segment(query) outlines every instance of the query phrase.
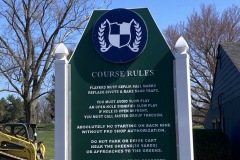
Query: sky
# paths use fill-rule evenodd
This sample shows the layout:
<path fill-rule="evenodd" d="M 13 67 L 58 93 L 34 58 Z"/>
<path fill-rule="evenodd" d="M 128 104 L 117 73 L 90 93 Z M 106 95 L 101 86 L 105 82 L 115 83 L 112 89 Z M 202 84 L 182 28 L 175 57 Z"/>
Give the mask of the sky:
<path fill-rule="evenodd" d="M 122 8 L 130 9 L 133 8 L 148 8 L 153 18 L 161 31 L 165 29 L 170 25 L 173 25 L 178 23 L 182 21 L 186 21 L 188 16 L 192 14 L 194 10 L 199 11 L 200 7 L 200 4 L 214 4 L 216 7 L 217 11 L 221 12 L 225 9 L 232 6 L 234 4 L 240 6 L 240 0 L 112 0 L 112 4 L 108 7 L 109 9 Z M 0 92 L 0 98 L 4 97 L 9 94 L 5 92 Z M 104 0 L 96 0 L 101 2 Z"/>
<path fill-rule="evenodd" d="M 128 9 L 135 8 L 148 8 L 158 26 L 160 30 L 166 29 L 169 25 L 173 25 L 178 23 L 181 21 L 186 21 L 188 16 L 192 14 L 194 10 L 198 12 L 200 8 L 200 4 L 214 4 L 216 7 L 217 11 L 221 12 L 225 9 L 232 6 L 234 4 L 240 6 L 240 0 L 112 0 L 112 4 L 109 7 L 109 9 L 120 8 L 124 8 Z"/>

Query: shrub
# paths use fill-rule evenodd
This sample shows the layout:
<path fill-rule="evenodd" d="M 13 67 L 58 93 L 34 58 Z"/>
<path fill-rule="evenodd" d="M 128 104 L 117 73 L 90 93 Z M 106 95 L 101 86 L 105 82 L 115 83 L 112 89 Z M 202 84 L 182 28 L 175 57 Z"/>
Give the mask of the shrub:
<path fill-rule="evenodd" d="M 193 130 L 194 148 L 194 159 L 197 160 L 226 160 L 228 156 L 229 150 L 229 141 L 226 135 L 220 131 L 218 130 L 213 130 L 199 129 L 195 129 Z"/>

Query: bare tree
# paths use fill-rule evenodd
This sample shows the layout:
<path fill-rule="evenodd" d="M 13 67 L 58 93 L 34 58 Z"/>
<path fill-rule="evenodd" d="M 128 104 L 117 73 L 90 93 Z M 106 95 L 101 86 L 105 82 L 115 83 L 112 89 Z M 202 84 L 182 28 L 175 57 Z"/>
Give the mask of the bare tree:
<path fill-rule="evenodd" d="M 52 109 L 50 105 L 48 100 L 46 99 L 48 95 L 44 95 L 46 96 L 43 96 L 38 99 L 37 110 L 37 117 L 38 123 L 51 123 L 52 121 L 51 115 L 52 111 Z"/>
<path fill-rule="evenodd" d="M 51 70 L 53 65 L 53 61 L 52 52 L 54 51 L 55 45 L 61 42 L 66 42 L 70 43 L 80 38 L 81 32 L 90 16 L 90 14 L 95 7 L 96 9 L 96 3 L 92 0 L 2 0 L 0 4 L 0 68 L 1 82 L 5 84 L 0 90 L 15 93 L 21 96 L 24 102 L 27 123 L 36 123 L 36 112 L 37 98 L 48 92 L 44 85 L 48 83 L 46 77 Z M 111 2 L 104 1 L 100 6 Z"/>
<path fill-rule="evenodd" d="M 187 22 L 185 23 L 182 22 L 175 25 L 169 26 L 164 32 L 166 39 L 174 52 L 174 45 L 177 40 L 180 36 L 184 37 L 188 43 L 190 47 L 190 55 L 191 59 L 190 61 L 191 83 L 193 115 L 193 123 L 198 124 L 202 124 L 207 114 L 210 105 L 211 99 L 211 95 L 213 88 L 213 80 L 215 72 L 215 68 L 217 60 L 217 52 L 219 43 L 226 42 L 240 41 L 240 8 L 234 5 L 226 9 L 220 14 L 216 9 L 214 5 L 201 5 L 200 13 L 194 11 L 192 15 L 189 16 Z"/>

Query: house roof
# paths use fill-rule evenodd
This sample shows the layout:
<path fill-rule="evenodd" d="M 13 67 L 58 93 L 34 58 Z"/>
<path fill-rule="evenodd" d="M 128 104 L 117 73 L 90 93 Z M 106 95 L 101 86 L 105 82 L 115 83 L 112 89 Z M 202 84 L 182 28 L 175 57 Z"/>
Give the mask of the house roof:
<path fill-rule="evenodd" d="M 239 71 L 240 73 L 240 43 L 234 42 L 230 42 L 228 43 L 223 43 L 219 45 L 221 45 L 223 49 L 226 53 L 237 68 Z"/>
<path fill-rule="evenodd" d="M 220 50 L 223 50 L 229 58 L 231 62 L 231 64 L 232 62 L 240 73 L 240 43 L 234 42 L 229 42 L 225 43 L 221 43 L 218 47 L 218 54 L 223 51 Z M 211 102 L 211 108 L 208 112 L 205 120 L 204 125 L 207 128 L 211 128 L 212 126 L 212 121 L 213 119 L 217 119 L 220 117 L 219 108 L 212 108 L 213 105 L 217 105 L 215 104 L 213 104 L 213 97 L 214 93 L 216 95 L 214 100 L 216 101 L 218 101 L 218 97 L 221 92 L 222 94 L 222 90 L 219 90 L 217 94 L 214 88 L 212 91 Z M 216 77 L 217 73 L 217 64 L 216 66 L 216 71 L 214 77 L 213 87 L 215 88 Z M 217 60 L 219 60 L 220 59 L 216 60 L 219 62 L 216 63 L 222 63 Z M 228 72 L 224 73 L 227 74 L 227 73 Z M 222 82 L 225 83 L 227 82 Z M 229 71 L 228 69 L 227 71 Z M 215 102 L 217 103 L 219 102 Z"/>

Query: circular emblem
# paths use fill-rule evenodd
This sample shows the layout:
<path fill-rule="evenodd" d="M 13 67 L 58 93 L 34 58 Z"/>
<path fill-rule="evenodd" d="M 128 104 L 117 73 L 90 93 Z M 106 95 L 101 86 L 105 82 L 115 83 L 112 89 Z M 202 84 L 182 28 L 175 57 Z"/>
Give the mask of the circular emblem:
<path fill-rule="evenodd" d="M 118 63 L 125 63 L 133 60 L 137 58 L 141 54 L 145 47 L 147 42 L 147 28 L 145 23 L 143 19 L 136 13 L 130 10 L 124 9 L 115 9 L 107 12 L 99 18 L 94 27 L 93 32 L 93 40 L 94 46 L 97 51 L 100 55 L 102 57 L 107 60 L 111 62 Z"/>

